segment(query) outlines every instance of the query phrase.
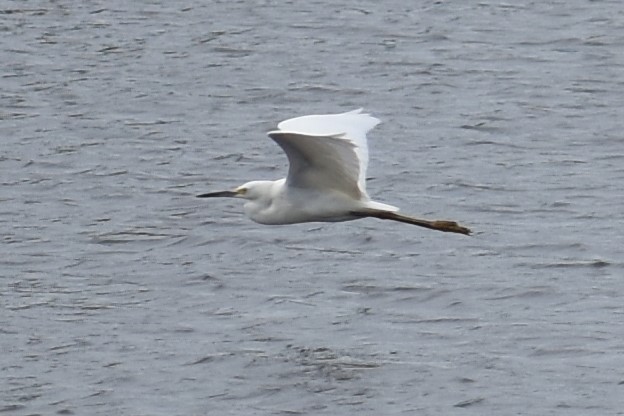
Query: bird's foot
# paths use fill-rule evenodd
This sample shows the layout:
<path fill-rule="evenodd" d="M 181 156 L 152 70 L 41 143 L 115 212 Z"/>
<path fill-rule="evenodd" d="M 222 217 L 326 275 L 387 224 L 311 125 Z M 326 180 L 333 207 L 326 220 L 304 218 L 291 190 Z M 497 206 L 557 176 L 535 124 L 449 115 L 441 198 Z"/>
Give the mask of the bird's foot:
<path fill-rule="evenodd" d="M 471 229 L 461 226 L 457 223 L 453 221 L 439 220 L 431 221 L 432 227 L 437 230 L 445 232 L 451 232 L 469 235 L 471 234 Z"/>

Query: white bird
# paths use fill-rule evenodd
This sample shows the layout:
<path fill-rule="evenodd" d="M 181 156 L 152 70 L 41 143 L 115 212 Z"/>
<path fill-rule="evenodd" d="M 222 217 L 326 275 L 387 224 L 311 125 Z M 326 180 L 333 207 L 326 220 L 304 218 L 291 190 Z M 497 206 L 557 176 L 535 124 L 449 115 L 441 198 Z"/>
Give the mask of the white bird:
<path fill-rule="evenodd" d="M 326 115 L 311 115 L 294 118 L 279 123 L 278 129 L 267 134 L 285 151 L 290 164 L 287 177 L 274 181 L 250 181 L 232 190 L 206 193 L 197 196 L 201 198 L 216 197 L 233 197 L 245 199 L 244 211 L 254 222 L 273 225 L 309 222 L 331 222 L 346 221 L 369 217 L 398 221 L 441 231 L 470 234 L 470 230 L 452 221 L 429 221 L 400 214 L 397 207 L 371 200 L 366 191 L 366 173 L 368 162 L 368 151 L 366 133 L 376 126 L 380 121 L 359 109 L 345 113 Z"/>

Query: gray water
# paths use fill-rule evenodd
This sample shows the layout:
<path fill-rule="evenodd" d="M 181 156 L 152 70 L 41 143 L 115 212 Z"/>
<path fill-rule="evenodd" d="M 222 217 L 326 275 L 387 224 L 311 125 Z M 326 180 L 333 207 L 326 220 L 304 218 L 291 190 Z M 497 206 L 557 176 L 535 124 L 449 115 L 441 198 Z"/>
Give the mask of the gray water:
<path fill-rule="evenodd" d="M 624 115 L 624 12 L 620 1 L 474 2 L 332 1 L 37 1 L 5 0 L 1 3 L 0 230 L 2 241 L 0 300 L 0 413 L 10 415 L 345 415 L 624 415 Z M 276 179 L 286 175 L 286 157 L 264 134 L 283 119 L 305 114 L 347 111 L 361 106 L 384 121 L 370 134 L 369 192 L 374 198 L 401 207 L 404 212 L 432 219 L 454 219 L 474 229 L 474 237 L 454 235 L 371 219 L 335 224 L 308 224 L 274 227 L 257 225 L 243 216 L 241 200 L 197 200 L 197 193 L 230 188 L 252 179 Z"/>

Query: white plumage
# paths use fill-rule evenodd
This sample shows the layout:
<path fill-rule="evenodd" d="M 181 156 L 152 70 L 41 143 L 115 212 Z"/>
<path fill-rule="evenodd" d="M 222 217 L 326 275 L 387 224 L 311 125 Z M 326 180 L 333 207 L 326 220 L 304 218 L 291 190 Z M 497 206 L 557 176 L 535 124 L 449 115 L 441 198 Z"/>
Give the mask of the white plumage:
<path fill-rule="evenodd" d="M 278 129 L 267 134 L 285 151 L 290 164 L 287 177 L 276 181 L 255 181 L 249 182 L 231 191 L 222 191 L 203 194 L 198 197 L 238 197 L 246 199 L 245 212 L 253 220 L 259 223 L 275 225 L 317 221 L 328 222 L 344 221 L 367 217 L 373 217 L 403 222 L 438 230 L 467 234 L 471 231 L 451 221 L 428 221 L 399 214 L 396 207 L 369 199 L 366 189 L 366 172 L 368 164 L 368 150 L 366 134 L 381 121 L 359 109 L 341 114 L 311 115 L 288 119 L 278 124 Z"/>

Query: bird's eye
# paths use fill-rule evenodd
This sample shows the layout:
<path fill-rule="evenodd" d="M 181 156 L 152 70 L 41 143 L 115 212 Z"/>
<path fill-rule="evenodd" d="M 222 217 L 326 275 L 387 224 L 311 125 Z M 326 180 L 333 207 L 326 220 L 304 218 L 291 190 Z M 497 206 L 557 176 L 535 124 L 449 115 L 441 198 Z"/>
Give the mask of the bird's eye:
<path fill-rule="evenodd" d="M 237 194 L 241 195 L 245 195 L 247 192 L 247 188 L 245 188 L 241 187 L 236 190 Z"/>

